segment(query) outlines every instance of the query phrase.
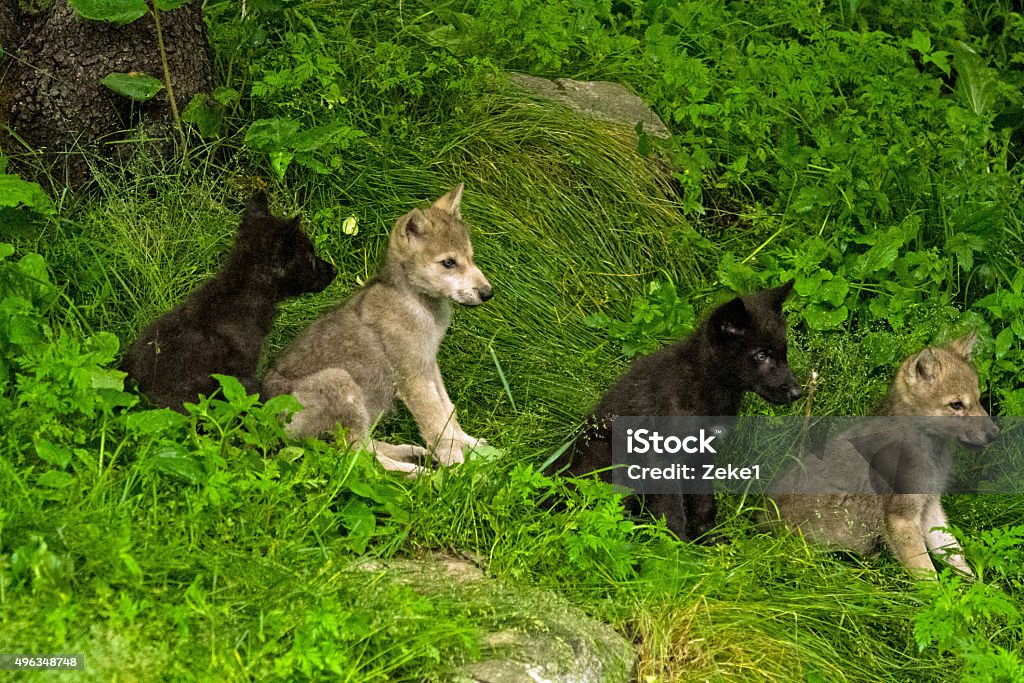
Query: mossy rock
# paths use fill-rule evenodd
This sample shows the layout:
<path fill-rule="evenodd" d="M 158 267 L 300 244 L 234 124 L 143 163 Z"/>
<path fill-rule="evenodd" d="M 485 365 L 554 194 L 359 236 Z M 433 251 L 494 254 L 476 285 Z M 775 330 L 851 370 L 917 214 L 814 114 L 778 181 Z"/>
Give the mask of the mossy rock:
<path fill-rule="evenodd" d="M 384 573 L 386 579 L 407 585 L 428 598 L 455 602 L 465 606 L 484 633 L 480 641 L 480 659 L 459 665 L 452 673 L 452 680 L 462 683 L 624 683 L 633 680 L 636 660 L 634 646 L 608 625 L 593 619 L 560 596 L 544 590 L 511 586 L 487 577 L 473 562 L 447 554 L 414 559 L 405 558 L 361 563 L 360 569 Z"/>

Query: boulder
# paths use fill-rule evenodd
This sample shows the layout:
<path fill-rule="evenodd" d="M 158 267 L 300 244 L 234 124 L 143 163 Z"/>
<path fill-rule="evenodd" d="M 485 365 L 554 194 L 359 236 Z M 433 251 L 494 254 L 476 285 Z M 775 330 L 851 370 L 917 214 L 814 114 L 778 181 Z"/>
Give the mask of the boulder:
<path fill-rule="evenodd" d="M 511 83 L 540 98 L 564 104 L 583 115 L 602 121 L 634 128 L 639 123 L 643 123 L 643 132 L 650 136 L 665 139 L 671 137 L 671 133 L 660 118 L 635 94 L 621 84 L 605 81 L 580 81 L 564 78 L 553 80 L 512 72 L 508 77 Z"/>
<path fill-rule="evenodd" d="M 458 666 L 452 673 L 452 680 L 461 683 L 628 683 L 634 676 L 636 656 L 633 646 L 608 625 L 591 618 L 560 596 L 545 590 L 509 586 L 494 579 L 487 578 L 474 561 L 449 555 L 437 555 L 418 559 L 398 558 L 385 561 L 362 562 L 362 570 L 385 572 L 388 579 L 408 585 L 421 594 L 466 604 L 476 615 L 490 615 L 477 621 L 485 633 L 480 642 L 481 658 Z"/>

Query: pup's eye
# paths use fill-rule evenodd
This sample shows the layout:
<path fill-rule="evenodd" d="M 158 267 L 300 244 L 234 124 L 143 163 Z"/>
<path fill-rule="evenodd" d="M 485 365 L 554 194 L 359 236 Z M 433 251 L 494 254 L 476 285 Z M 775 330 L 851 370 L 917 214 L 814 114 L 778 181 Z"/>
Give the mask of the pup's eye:
<path fill-rule="evenodd" d="M 964 410 L 964 404 L 960 401 L 953 401 L 948 404 L 948 408 L 949 407 L 955 411 L 960 411 Z"/>
<path fill-rule="evenodd" d="M 457 264 L 456 260 L 451 258 L 446 258 L 440 262 L 443 267 L 447 269 L 453 269 Z"/>
<path fill-rule="evenodd" d="M 766 351 L 760 350 L 753 354 L 754 360 L 759 363 L 764 363 L 769 359 L 769 355 Z"/>

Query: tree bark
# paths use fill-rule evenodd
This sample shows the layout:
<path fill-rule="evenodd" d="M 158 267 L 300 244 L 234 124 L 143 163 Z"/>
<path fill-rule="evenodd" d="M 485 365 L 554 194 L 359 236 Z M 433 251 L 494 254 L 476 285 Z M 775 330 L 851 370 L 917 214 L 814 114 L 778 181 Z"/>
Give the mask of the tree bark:
<path fill-rule="evenodd" d="M 9 127 L 32 148 L 41 151 L 48 174 L 58 184 L 77 185 L 88 178 L 87 153 L 110 154 L 125 132 L 140 123 L 171 138 L 173 131 L 166 124 L 171 118 L 166 88 L 146 103 L 136 103 L 107 89 L 100 81 L 111 72 L 142 72 L 163 81 L 164 76 L 153 18 L 149 14 L 124 27 L 80 18 L 65 0 L 54 0 L 34 17 L 23 12 L 24 0 L 0 0 L 0 34 L 6 54 L 0 69 L 0 101 Z M 160 15 L 172 84 L 179 109 L 184 108 L 195 94 L 211 92 L 212 74 L 205 29 L 199 2 L 190 2 L 175 10 Z M 14 151 L 13 140 L 2 141 L 8 152 Z"/>

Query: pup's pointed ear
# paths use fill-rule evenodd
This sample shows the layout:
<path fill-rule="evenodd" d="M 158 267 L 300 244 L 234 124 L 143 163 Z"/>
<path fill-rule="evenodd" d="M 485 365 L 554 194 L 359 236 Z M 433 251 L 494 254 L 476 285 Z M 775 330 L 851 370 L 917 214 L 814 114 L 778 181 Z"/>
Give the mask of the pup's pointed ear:
<path fill-rule="evenodd" d="M 461 219 L 460 206 L 464 188 L 464 183 L 459 183 L 457 186 L 434 202 L 433 208 L 448 212 Z"/>
<path fill-rule="evenodd" d="M 420 239 L 425 236 L 429 227 L 429 223 L 425 215 L 418 209 L 414 209 L 405 216 L 399 228 L 403 236 L 410 241 L 415 241 Z"/>
<path fill-rule="evenodd" d="M 244 213 L 245 217 L 251 217 L 255 218 L 269 216 L 270 212 L 268 199 L 264 191 L 260 190 L 251 196 L 246 205 Z"/>
<path fill-rule="evenodd" d="M 709 317 L 709 329 L 715 337 L 723 340 L 736 339 L 744 336 L 751 326 L 752 319 L 741 297 L 737 297 L 717 308 Z"/>
<path fill-rule="evenodd" d="M 910 384 L 918 382 L 929 382 L 933 381 L 939 370 L 939 360 L 930 348 L 926 348 L 917 354 L 910 362 L 907 367 L 907 379 Z"/>
<path fill-rule="evenodd" d="M 769 301 L 776 310 L 781 311 L 783 304 L 792 291 L 795 283 L 795 279 L 790 279 L 789 281 L 780 286 L 767 291 Z"/>
<path fill-rule="evenodd" d="M 959 338 L 950 341 L 945 344 L 946 348 L 965 359 L 969 360 L 978 340 L 978 336 L 977 331 L 972 331 L 967 334 Z"/>

